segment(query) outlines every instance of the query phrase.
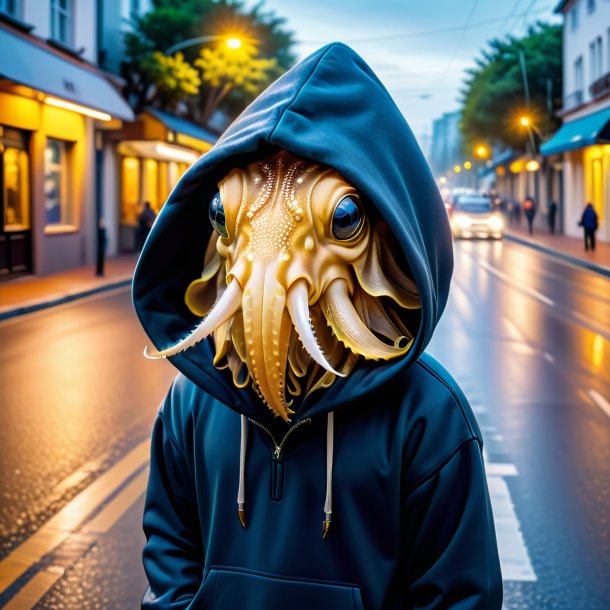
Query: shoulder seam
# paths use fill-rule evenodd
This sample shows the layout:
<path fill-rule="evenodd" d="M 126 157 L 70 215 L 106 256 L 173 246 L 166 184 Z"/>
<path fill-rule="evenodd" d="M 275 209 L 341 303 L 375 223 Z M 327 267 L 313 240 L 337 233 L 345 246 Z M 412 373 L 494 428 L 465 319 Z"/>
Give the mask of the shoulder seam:
<path fill-rule="evenodd" d="M 455 455 L 462 451 L 465 446 L 474 441 L 481 447 L 481 442 L 475 435 L 469 438 L 464 440 L 439 464 L 418 480 L 408 489 L 407 494 L 408 496 L 435 476 L 452 460 Z"/>
<path fill-rule="evenodd" d="M 281 110 L 273 127 L 273 128 L 269 134 L 268 140 L 271 145 L 271 141 L 285 113 L 296 101 L 304 87 L 306 86 L 316 71 L 320 63 L 332 49 L 334 45 L 330 45 L 324 53 L 317 60 L 310 73 L 302 84 L 295 92 L 292 98 Z"/>
<path fill-rule="evenodd" d="M 481 445 L 482 441 L 473 429 L 468 418 L 464 412 L 464 410 L 461 397 L 457 395 L 454 389 L 448 384 L 446 380 L 442 377 L 428 365 L 424 363 L 420 358 L 415 362 L 426 370 L 446 387 L 454 398 L 459 408 L 467 427 L 471 437 L 477 439 Z"/>

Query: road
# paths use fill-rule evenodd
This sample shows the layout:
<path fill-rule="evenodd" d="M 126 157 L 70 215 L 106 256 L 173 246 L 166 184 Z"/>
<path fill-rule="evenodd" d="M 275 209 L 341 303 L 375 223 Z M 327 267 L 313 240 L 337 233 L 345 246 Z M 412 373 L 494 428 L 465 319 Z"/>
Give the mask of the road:
<path fill-rule="evenodd" d="M 578 269 L 514 243 L 474 241 L 456 243 L 456 268 L 449 304 L 429 349 L 458 379 L 473 407 L 484 434 L 487 466 L 505 581 L 505 609 L 602 610 L 610 597 L 610 352 L 610 281 L 591 272 Z M 174 373 L 169 363 L 146 361 L 140 354 L 147 341 L 132 312 L 128 291 L 124 289 L 0 323 L 0 389 L 4 424 L 0 433 L 0 608 L 136 609 L 146 584 L 140 561 L 143 538 L 140 525 L 147 464 L 148 439 L 154 415 Z"/>

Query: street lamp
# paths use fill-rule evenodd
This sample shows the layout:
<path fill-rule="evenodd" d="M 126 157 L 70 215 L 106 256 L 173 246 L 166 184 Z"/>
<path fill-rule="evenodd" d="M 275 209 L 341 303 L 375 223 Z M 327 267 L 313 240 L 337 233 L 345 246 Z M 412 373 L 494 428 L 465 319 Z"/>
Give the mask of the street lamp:
<path fill-rule="evenodd" d="M 476 156 L 480 159 L 486 159 L 489 155 L 489 151 L 488 149 L 485 145 L 481 144 L 475 148 L 474 152 Z"/>
<path fill-rule="evenodd" d="M 205 35 L 176 43 L 165 50 L 164 54 L 168 56 L 173 54 L 182 49 L 195 45 L 218 40 L 224 40 L 227 47 L 231 49 L 237 49 L 241 47 L 243 43 L 239 37 L 228 37 L 217 35 Z"/>

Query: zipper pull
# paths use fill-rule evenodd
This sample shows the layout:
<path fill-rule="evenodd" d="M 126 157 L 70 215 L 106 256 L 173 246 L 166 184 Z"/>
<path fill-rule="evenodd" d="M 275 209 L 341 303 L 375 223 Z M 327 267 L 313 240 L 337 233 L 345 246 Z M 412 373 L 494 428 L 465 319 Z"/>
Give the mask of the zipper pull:
<path fill-rule="evenodd" d="M 279 460 L 280 455 L 281 451 L 281 446 L 276 445 L 274 451 L 274 456 L 276 460 Z"/>

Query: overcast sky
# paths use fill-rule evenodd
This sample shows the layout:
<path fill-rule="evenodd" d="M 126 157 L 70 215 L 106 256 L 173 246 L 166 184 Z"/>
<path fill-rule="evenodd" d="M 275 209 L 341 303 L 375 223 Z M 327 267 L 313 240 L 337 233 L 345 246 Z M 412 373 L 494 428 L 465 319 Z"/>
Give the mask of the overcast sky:
<path fill-rule="evenodd" d="M 369 64 L 388 88 L 418 138 L 431 133 L 432 121 L 446 112 L 459 109 L 458 93 L 464 78 L 464 69 L 473 65 L 473 60 L 489 39 L 506 34 L 522 35 L 528 26 L 538 20 L 561 22 L 552 12 L 559 0 L 282 0 L 265 0 L 265 7 L 286 18 L 288 28 L 295 32 L 298 43 L 296 50 L 299 58 L 303 58 L 328 42 L 341 41 L 350 44 Z"/>

